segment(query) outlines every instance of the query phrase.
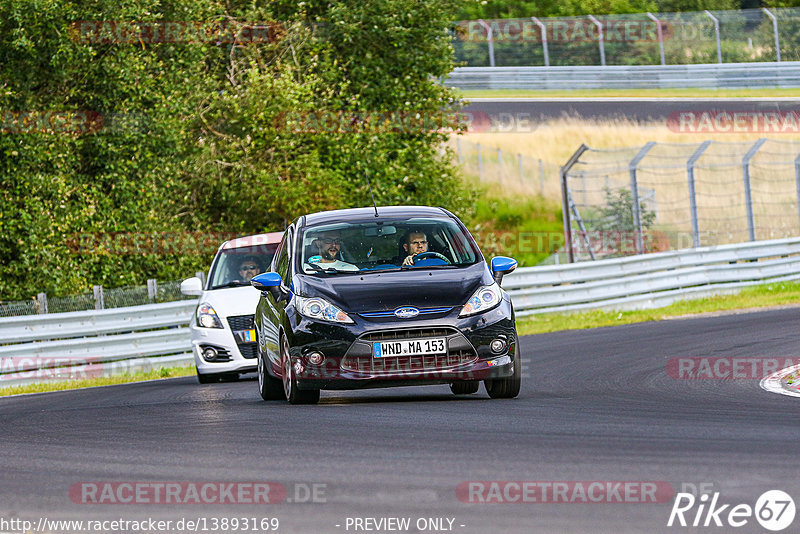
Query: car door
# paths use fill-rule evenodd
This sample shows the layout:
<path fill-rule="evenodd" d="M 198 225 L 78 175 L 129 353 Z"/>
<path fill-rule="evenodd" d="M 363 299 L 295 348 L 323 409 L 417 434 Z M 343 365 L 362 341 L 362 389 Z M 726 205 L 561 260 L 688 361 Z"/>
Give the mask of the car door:
<path fill-rule="evenodd" d="M 287 325 L 285 309 L 291 298 L 276 298 L 272 292 L 263 292 L 258 307 L 259 321 L 262 327 L 264 342 L 262 346 L 270 364 L 273 375 L 280 376 L 282 371 L 279 349 L 279 338 L 281 325 Z M 283 295 L 290 295 L 291 281 L 291 262 L 294 240 L 294 227 L 290 226 L 286 231 L 277 251 L 271 270 L 281 275 Z"/>

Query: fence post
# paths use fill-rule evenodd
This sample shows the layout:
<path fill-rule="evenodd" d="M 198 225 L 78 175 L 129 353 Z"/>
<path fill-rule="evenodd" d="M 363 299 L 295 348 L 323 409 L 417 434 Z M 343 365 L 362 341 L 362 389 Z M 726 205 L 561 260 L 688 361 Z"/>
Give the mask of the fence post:
<path fill-rule="evenodd" d="M 659 20 L 651 13 L 647 11 L 646 15 L 652 20 L 656 23 L 657 34 L 658 38 L 661 65 L 666 65 L 665 60 L 665 55 L 663 39 L 663 32 L 661 24 Z"/>
<path fill-rule="evenodd" d="M 157 295 L 157 281 L 154 279 L 148 279 L 147 284 L 148 298 L 152 301 L 156 299 Z"/>
<path fill-rule="evenodd" d="M 781 63 L 780 45 L 777 18 L 766 8 L 762 8 L 763 12 L 770 18 L 773 24 L 773 29 L 775 45 L 776 55 L 776 61 Z"/>
<path fill-rule="evenodd" d="M 571 169 L 577 162 L 580 157 L 589 147 L 582 143 L 580 146 L 560 170 L 562 201 L 562 221 L 564 229 L 565 243 L 569 263 L 574 263 L 574 252 L 572 246 L 572 234 L 571 227 L 569 193 L 567 179 L 567 175 Z"/>
<path fill-rule="evenodd" d="M 503 179 L 502 160 L 501 149 L 497 147 L 497 157 L 498 173 L 499 179 L 501 186 L 503 183 Z"/>
<path fill-rule="evenodd" d="M 712 19 L 715 29 L 715 34 L 717 50 L 718 63 L 721 64 L 722 60 L 721 46 L 720 35 L 719 20 L 708 10 L 704 10 L 705 14 Z"/>
<path fill-rule="evenodd" d="M 460 137 L 456 137 L 456 141 L 457 153 L 458 163 L 461 164 L 463 163 L 462 152 L 461 145 L 461 141 Z"/>
<path fill-rule="evenodd" d="M 542 41 L 544 60 L 544 64 L 547 68 L 550 66 L 548 46 L 547 33 L 546 26 L 535 16 L 530 18 L 537 24 L 541 31 L 542 35 Z"/>
<path fill-rule="evenodd" d="M 47 297 L 46 293 L 38 293 L 36 298 L 37 304 L 37 314 L 48 314 L 48 306 Z"/>
<path fill-rule="evenodd" d="M 476 143 L 477 147 L 478 167 L 479 181 L 483 181 L 483 165 L 482 158 L 481 147 L 480 143 Z"/>
<path fill-rule="evenodd" d="M 521 153 L 518 153 L 518 165 L 520 177 L 520 181 L 524 186 L 524 175 L 523 168 L 522 157 Z"/>
<path fill-rule="evenodd" d="M 601 65 L 606 67 L 606 62 L 604 46 L 604 35 L 603 30 L 602 23 L 592 15 L 588 15 L 588 17 L 596 26 L 598 30 L 598 37 Z"/>
<path fill-rule="evenodd" d="M 630 181 L 631 195 L 633 216 L 635 244 L 637 254 L 644 254 L 643 234 L 641 218 L 640 202 L 638 193 L 637 172 L 637 166 L 657 142 L 648 142 L 631 161 L 629 165 Z"/>
<path fill-rule="evenodd" d="M 495 60 L 493 42 L 493 31 L 490 25 L 486 23 L 483 19 L 479 19 L 478 21 L 487 32 L 488 49 L 489 55 L 490 66 L 495 68 Z"/>
<path fill-rule="evenodd" d="M 800 156 L 799 154 L 795 161 L 795 174 L 796 182 L 798 213 L 798 217 L 800 222 Z"/>
<path fill-rule="evenodd" d="M 93 292 L 95 303 L 95 309 L 100 310 L 104 309 L 104 303 L 103 290 L 102 285 L 93 285 Z"/>
<path fill-rule="evenodd" d="M 700 245 L 698 217 L 696 198 L 696 192 L 694 172 L 694 167 L 696 163 L 711 143 L 713 141 L 707 140 L 701 144 L 699 148 L 692 155 L 687 162 L 687 170 L 689 194 L 690 209 L 693 243 L 693 247 L 697 249 Z"/>
<path fill-rule="evenodd" d="M 744 188 L 747 213 L 748 232 L 750 241 L 755 241 L 755 233 L 753 209 L 749 167 L 750 162 L 762 145 L 766 142 L 766 138 L 761 138 L 750 148 L 742 160 Z"/>
<path fill-rule="evenodd" d="M 545 193 L 544 188 L 545 183 L 544 176 L 543 161 L 540 157 L 538 161 L 539 165 L 539 170 L 540 186 L 541 194 L 543 197 Z"/>
<path fill-rule="evenodd" d="M 195 277 L 196 277 L 200 279 L 203 286 L 205 285 L 205 272 L 203 271 L 199 271 L 195 273 Z"/>

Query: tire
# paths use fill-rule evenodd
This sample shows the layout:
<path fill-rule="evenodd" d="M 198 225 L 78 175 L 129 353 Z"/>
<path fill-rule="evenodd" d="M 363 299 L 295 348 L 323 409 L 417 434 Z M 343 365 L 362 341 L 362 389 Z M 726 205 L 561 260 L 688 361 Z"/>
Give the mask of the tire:
<path fill-rule="evenodd" d="M 320 397 L 320 390 L 298 390 L 294 370 L 291 361 L 288 342 L 285 336 L 281 337 L 281 359 L 283 367 L 283 374 L 282 383 L 285 398 L 293 405 L 304 404 L 317 404 Z"/>
<path fill-rule="evenodd" d="M 280 400 L 284 399 L 283 386 L 281 381 L 269 375 L 265 358 L 262 354 L 259 346 L 257 358 L 258 360 L 257 372 L 258 378 L 258 387 L 261 398 L 265 401 L 276 400 Z"/>
<path fill-rule="evenodd" d="M 461 382 L 457 382 L 450 384 L 450 388 L 453 394 L 458 395 L 463 395 L 476 393 L 478 391 L 480 383 L 479 381 L 463 381 Z"/>
<path fill-rule="evenodd" d="M 220 375 L 215 373 L 206 373 L 202 374 L 197 370 L 197 379 L 200 384 L 207 384 L 219 382 L 220 378 Z"/>
<path fill-rule="evenodd" d="M 486 380 L 484 382 L 486 390 L 490 397 L 494 399 L 505 398 L 512 398 L 517 397 L 520 391 L 521 383 L 521 359 L 519 349 L 519 340 L 517 340 L 515 346 L 515 353 L 513 361 L 513 376 L 505 378 Z"/>

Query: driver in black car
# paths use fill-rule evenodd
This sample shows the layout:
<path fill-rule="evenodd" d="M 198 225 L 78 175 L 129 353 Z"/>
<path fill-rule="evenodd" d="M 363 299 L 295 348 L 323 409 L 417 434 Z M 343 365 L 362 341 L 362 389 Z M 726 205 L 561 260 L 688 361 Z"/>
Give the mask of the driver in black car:
<path fill-rule="evenodd" d="M 414 257 L 421 253 L 428 252 L 428 243 L 426 234 L 418 231 L 412 231 L 407 234 L 403 247 L 404 251 L 408 254 L 401 264 L 404 266 L 409 266 L 414 264 Z"/>

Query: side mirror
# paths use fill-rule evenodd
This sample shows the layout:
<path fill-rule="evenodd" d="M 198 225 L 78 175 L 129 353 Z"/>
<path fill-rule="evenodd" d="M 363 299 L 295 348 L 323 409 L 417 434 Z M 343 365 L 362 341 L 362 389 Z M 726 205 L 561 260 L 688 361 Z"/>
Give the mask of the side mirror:
<path fill-rule="evenodd" d="M 280 275 L 277 273 L 271 272 L 267 272 L 255 276 L 251 279 L 250 284 L 260 291 L 268 291 L 272 288 L 279 287 L 282 281 Z"/>
<path fill-rule="evenodd" d="M 282 280 L 278 273 L 268 272 L 254 276 L 250 282 L 253 287 L 262 292 L 268 292 L 277 300 L 281 300 L 289 293 L 281 286 Z"/>
<path fill-rule="evenodd" d="M 194 277 L 183 280 L 180 285 L 180 290 L 182 294 L 189 296 L 200 296 L 203 291 L 202 282 L 198 277 Z"/>
<path fill-rule="evenodd" d="M 496 256 L 491 261 L 491 270 L 494 278 L 498 285 L 502 283 L 503 276 L 512 272 L 517 268 L 517 261 L 512 258 L 501 256 Z"/>

